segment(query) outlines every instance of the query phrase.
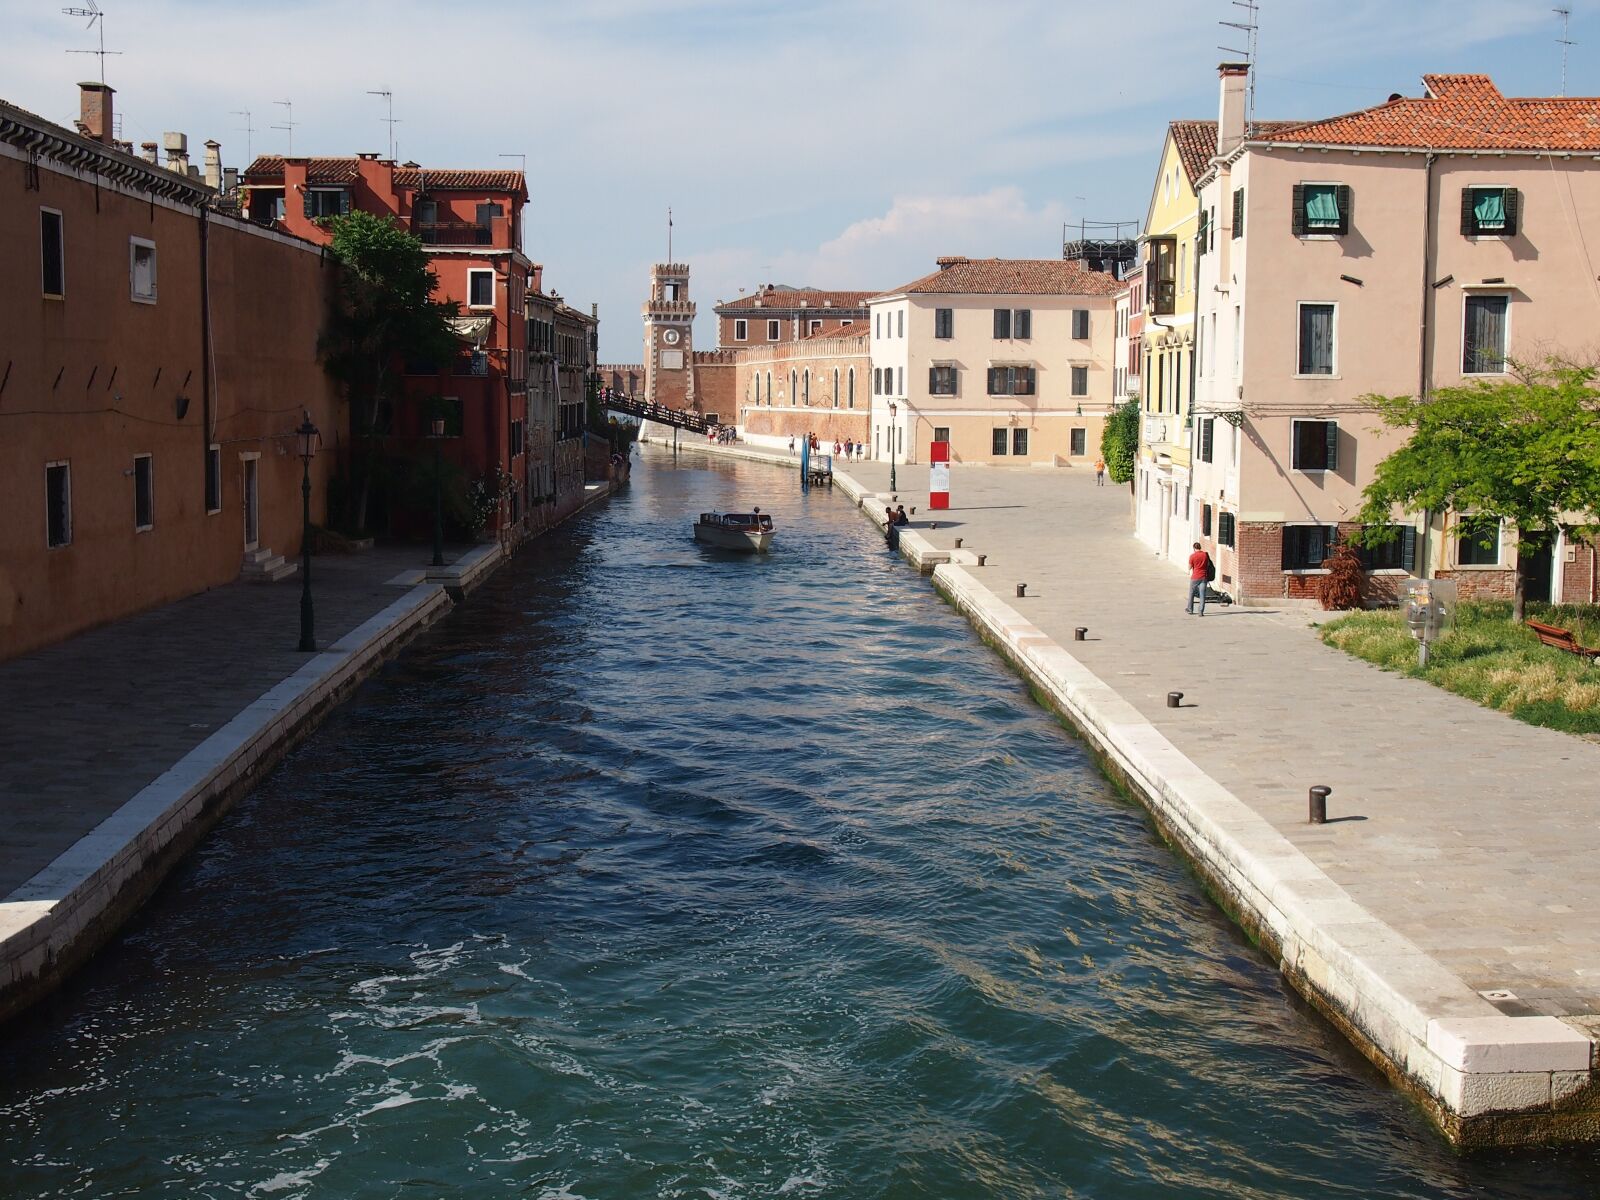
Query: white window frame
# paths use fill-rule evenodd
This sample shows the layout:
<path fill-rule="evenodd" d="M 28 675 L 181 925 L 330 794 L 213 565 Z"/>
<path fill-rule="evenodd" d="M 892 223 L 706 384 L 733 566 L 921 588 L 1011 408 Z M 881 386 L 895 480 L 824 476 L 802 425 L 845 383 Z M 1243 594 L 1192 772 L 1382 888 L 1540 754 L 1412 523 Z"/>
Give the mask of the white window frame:
<path fill-rule="evenodd" d="M 781 337 L 780 321 L 777 319 L 768 319 L 767 324 L 767 341 L 779 341 Z"/>
<path fill-rule="evenodd" d="M 807 329 L 808 334 L 815 334 L 821 331 L 823 320 L 819 319 L 809 319 Z"/>
<path fill-rule="evenodd" d="M 154 482 L 153 453 L 146 452 L 133 455 L 134 467 L 132 473 L 135 490 L 135 533 L 141 533 L 154 529 Z M 139 505 L 138 488 L 138 463 L 141 459 L 148 460 L 149 498 L 148 513 L 149 523 L 142 525 L 138 524 L 138 509 Z"/>
<path fill-rule="evenodd" d="M 735 341 L 743 342 L 748 340 L 748 323 L 747 319 L 735 319 L 733 335 Z"/>
<path fill-rule="evenodd" d="M 45 462 L 46 485 L 45 528 L 47 550 L 57 550 L 71 547 L 73 540 L 73 519 L 71 473 L 70 460 L 54 460 Z M 65 472 L 65 540 L 55 546 L 50 543 L 49 484 L 49 470 L 60 466 Z"/>
<path fill-rule="evenodd" d="M 1294 345 L 1296 371 L 1291 378 L 1307 380 L 1336 380 L 1341 378 L 1339 358 L 1341 337 L 1340 332 L 1340 305 L 1338 301 L 1321 300 L 1297 301 L 1296 308 L 1296 335 Z M 1309 305 L 1321 307 L 1331 307 L 1333 311 L 1333 340 L 1331 356 L 1331 373 L 1300 373 L 1301 346 L 1300 341 L 1302 327 L 1301 318 L 1303 308 Z"/>
<path fill-rule="evenodd" d="M 41 219 L 40 233 L 41 239 L 40 277 L 42 299 L 65 300 L 66 291 L 65 218 L 61 210 L 46 206 L 40 206 L 39 210 L 41 217 L 47 213 L 55 216 L 59 224 L 59 265 L 61 280 L 61 292 L 51 292 L 45 289 L 43 248 L 42 241 L 43 224 Z"/>
<path fill-rule="evenodd" d="M 156 243 L 150 240 L 134 236 L 129 238 L 130 301 L 137 303 L 155 305 L 158 299 L 158 255 Z M 135 267 L 137 252 L 141 248 L 150 250 L 150 294 L 142 295 L 137 291 L 136 282 Z"/>
<path fill-rule="evenodd" d="M 496 273 L 493 268 L 469 268 L 467 272 L 467 289 L 468 309 L 475 311 L 494 311 L 497 283 L 495 277 Z M 490 300 L 488 304 L 478 304 L 472 303 L 474 277 L 479 275 L 488 275 L 490 280 Z"/>
<path fill-rule="evenodd" d="M 1511 291 L 1502 285 L 1496 285 L 1491 287 L 1466 285 L 1463 289 L 1460 324 L 1460 351 L 1458 356 L 1462 364 L 1462 374 L 1464 378 L 1503 378 L 1509 374 L 1509 350 L 1512 343 L 1512 328 L 1513 308 Z M 1466 352 L 1466 314 L 1470 298 L 1497 296 L 1504 298 L 1506 302 L 1504 337 L 1504 350 L 1501 370 L 1489 372 L 1469 372 L 1465 370 Z"/>
<path fill-rule="evenodd" d="M 216 495 L 217 503 L 216 507 L 206 507 L 206 515 L 215 515 L 221 513 L 223 506 L 223 491 L 221 445 L 212 443 L 207 446 L 208 462 L 214 461 L 216 466 L 216 477 L 217 490 Z"/>

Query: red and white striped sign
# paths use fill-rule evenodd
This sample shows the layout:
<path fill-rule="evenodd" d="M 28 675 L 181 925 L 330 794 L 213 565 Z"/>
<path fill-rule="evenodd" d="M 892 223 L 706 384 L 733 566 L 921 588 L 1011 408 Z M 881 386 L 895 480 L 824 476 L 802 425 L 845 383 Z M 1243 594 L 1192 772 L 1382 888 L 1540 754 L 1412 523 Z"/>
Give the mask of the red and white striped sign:
<path fill-rule="evenodd" d="M 929 508 L 936 510 L 948 509 L 950 505 L 950 447 L 948 442 L 935 441 L 931 443 L 929 456 L 930 468 L 930 491 Z"/>

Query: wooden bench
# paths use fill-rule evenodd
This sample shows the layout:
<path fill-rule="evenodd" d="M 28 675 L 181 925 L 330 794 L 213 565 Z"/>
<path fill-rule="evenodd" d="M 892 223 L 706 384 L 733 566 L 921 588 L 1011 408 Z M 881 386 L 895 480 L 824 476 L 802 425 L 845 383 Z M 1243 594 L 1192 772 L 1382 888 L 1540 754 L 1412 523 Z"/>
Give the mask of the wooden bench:
<path fill-rule="evenodd" d="M 1592 666 L 1600 654 L 1600 648 L 1585 647 L 1577 642 L 1575 636 L 1571 631 L 1529 619 L 1525 622 L 1528 628 L 1533 631 L 1544 645 L 1586 658 Z"/>

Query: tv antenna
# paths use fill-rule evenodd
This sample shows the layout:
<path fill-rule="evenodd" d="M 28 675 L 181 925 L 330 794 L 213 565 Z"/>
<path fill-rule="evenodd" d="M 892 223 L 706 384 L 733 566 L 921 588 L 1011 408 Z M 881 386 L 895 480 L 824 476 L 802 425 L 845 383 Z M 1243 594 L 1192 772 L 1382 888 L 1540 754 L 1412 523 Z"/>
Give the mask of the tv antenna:
<path fill-rule="evenodd" d="M 297 124 L 293 119 L 293 109 L 291 100 L 286 99 L 272 102 L 272 103 L 286 108 L 285 123 L 271 126 L 272 129 L 285 131 L 288 136 L 288 156 L 293 157 L 293 130 Z"/>
<path fill-rule="evenodd" d="M 671 207 L 669 206 L 667 214 L 668 218 L 668 245 L 667 262 L 670 266 L 672 262 L 672 246 L 673 224 Z"/>
<path fill-rule="evenodd" d="M 1259 16 L 1260 6 L 1257 0 L 1232 0 L 1233 6 L 1241 11 L 1241 20 L 1218 22 L 1224 26 L 1244 33 L 1245 48 L 1241 50 L 1225 46 L 1217 47 L 1227 53 L 1243 58 L 1248 68 L 1248 79 L 1246 91 L 1246 131 L 1253 127 L 1256 78 L 1256 67 L 1259 45 Z"/>
<path fill-rule="evenodd" d="M 239 130 L 246 133 L 247 141 L 247 162 L 253 162 L 252 139 L 255 128 L 252 122 L 252 114 L 250 110 L 232 110 L 231 115 L 239 115 L 245 117 L 245 125 Z"/>
<path fill-rule="evenodd" d="M 93 54 L 100 58 L 100 83 L 105 84 L 105 67 L 104 58 L 108 55 L 121 55 L 120 51 L 106 51 L 104 44 L 104 15 L 95 0 L 85 0 L 86 7 L 72 6 L 64 7 L 60 10 L 64 15 L 88 17 L 86 28 L 98 28 L 99 48 L 95 50 L 67 50 L 66 53 Z"/>
<path fill-rule="evenodd" d="M 1562 28 L 1561 37 L 1556 40 L 1561 47 L 1561 85 L 1559 95 L 1565 98 L 1567 87 L 1568 49 L 1576 43 L 1569 38 L 1571 9 L 1568 5 L 1554 8 L 1553 12 L 1561 18 Z"/>
<path fill-rule="evenodd" d="M 367 94 L 383 97 L 387 107 L 387 116 L 381 120 L 388 126 L 389 138 L 389 159 L 394 162 L 396 155 L 396 147 L 394 135 L 394 127 L 398 122 L 393 116 L 393 93 L 389 90 L 368 90 Z"/>

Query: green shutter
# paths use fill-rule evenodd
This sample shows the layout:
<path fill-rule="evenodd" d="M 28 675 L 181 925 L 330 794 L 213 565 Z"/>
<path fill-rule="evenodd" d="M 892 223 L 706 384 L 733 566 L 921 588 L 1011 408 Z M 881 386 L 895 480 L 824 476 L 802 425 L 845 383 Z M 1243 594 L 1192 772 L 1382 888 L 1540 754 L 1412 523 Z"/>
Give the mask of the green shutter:
<path fill-rule="evenodd" d="M 1353 207 L 1353 192 L 1349 185 L 1336 185 L 1335 192 L 1337 198 L 1339 225 L 1337 232 L 1341 235 L 1348 234 L 1352 225 Z"/>
<path fill-rule="evenodd" d="M 1233 224 L 1232 237 L 1236 239 L 1244 235 L 1245 216 L 1244 195 L 1244 188 L 1234 189 L 1233 196 Z"/>
<path fill-rule="evenodd" d="M 1325 426 L 1326 440 L 1326 469 L 1331 472 L 1337 470 L 1338 464 L 1338 427 L 1336 422 L 1327 422 Z"/>
<path fill-rule="evenodd" d="M 1305 188 L 1303 184 L 1295 184 L 1293 188 L 1292 205 L 1292 231 L 1295 236 L 1304 236 L 1306 232 L 1305 193 Z"/>
<path fill-rule="evenodd" d="M 1282 529 L 1280 559 L 1280 569 L 1288 570 L 1298 566 L 1298 562 L 1292 557 L 1293 549 L 1293 531 L 1295 527 L 1284 525 Z"/>
<path fill-rule="evenodd" d="M 1474 190 L 1470 188 L 1463 188 L 1461 195 L 1461 234 L 1468 237 L 1475 236 L 1478 232 L 1475 207 Z"/>
<path fill-rule="evenodd" d="M 1406 526 L 1402 534 L 1401 565 L 1409 574 L 1416 575 L 1416 554 L 1417 530 L 1411 526 Z"/>
<path fill-rule="evenodd" d="M 1504 193 L 1504 216 L 1505 220 L 1504 235 L 1508 237 L 1515 236 L 1519 231 L 1520 205 L 1520 192 L 1513 188 L 1507 188 Z"/>
<path fill-rule="evenodd" d="M 341 215 L 348 215 L 351 208 L 351 198 L 349 190 L 344 190 L 339 193 L 339 211 Z"/>
<path fill-rule="evenodd" d="M 1202 209 L 1199 215 L 1197 242 L 1197 255 L 1204 255 L 1207 251 L 1208 225 L 1208 213 Z"/>
<path fill-rule="evenodd" d="M 314 195 L 308 187 L 302 192 L 303 214 L 307 219 L 313 218 L 314 213 L 312 196 Z"/>

